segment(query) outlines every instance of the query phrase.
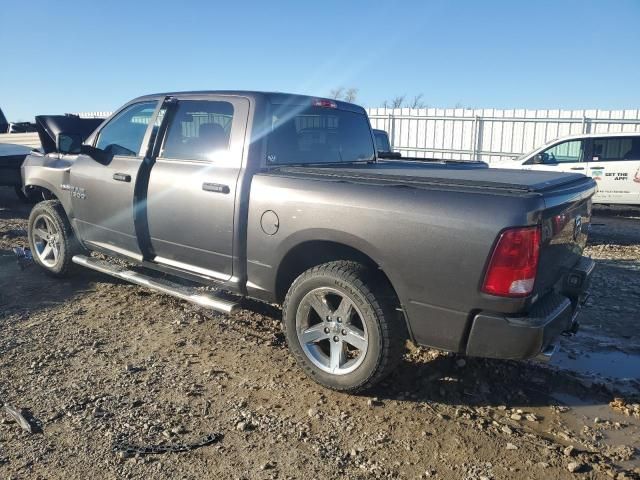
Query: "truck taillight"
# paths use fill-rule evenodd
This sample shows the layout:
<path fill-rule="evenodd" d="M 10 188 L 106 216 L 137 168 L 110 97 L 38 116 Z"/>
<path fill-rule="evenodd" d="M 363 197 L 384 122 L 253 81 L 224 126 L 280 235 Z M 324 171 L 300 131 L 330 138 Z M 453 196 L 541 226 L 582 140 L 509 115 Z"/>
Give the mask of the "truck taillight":
<path fill-rule="evenodd" d="M 337 108 L 337 103 L 333 101 L 326 99 L 313 99 L 312 102 L 312 106 L 326 108 Z"/>
<path fill-rule="evenodd" d="M 495 246 L 489 262 L 482 288 L 483 292 L 493 295 L 512 297 L 523 297 L 528 295 L 533 291 L 537 270 L 541 237 L 540 226 L 532 227 L 515 228 L 506 230 L 501 233 Z"/>

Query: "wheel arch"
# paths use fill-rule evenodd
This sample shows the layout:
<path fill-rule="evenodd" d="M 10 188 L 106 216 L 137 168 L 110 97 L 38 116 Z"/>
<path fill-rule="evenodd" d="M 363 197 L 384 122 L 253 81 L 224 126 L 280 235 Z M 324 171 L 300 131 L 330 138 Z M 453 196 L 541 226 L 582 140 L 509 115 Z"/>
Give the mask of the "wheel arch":
<path fill-rule="evenodd" d="M 396 307 L 400 309 L 402 305 L 401 298 L 391 278 L 374 258 L 362 250 L 342 242 L 331 240 L 306 240 L 292 246 L 282 258 L 278 266 L 275 281 L 275 295 L 277 303 L 282 304 L 289 288 L 300 274 L 315 266 L 338 260 L 351 260 L 366 265 L 377 272 L 381 281 L 385 282 L 389 290 L 393 294 Z M 405 323 L 411 340 L 413 337 L 406 314 L 402 311 Z"/>
<path fill-rule="evenodd" d="M 38 193 L 42 194 L 43 200 L 58 200 L 61 204 L 68 218 L 71 218 L 72 209 L 71 198 L 67 195 L 58 195 L 58 188 L 47 180 L 40 178 L 32 179 L 25 183 L 23 189 L 25 192 Z"/>
<path fill-rule="evenodd" d="M 51 189 L 45 186 L 40 185 L 31 183 L 24 186 L 21 190 L 30 198 L 34 198 L 38 201 L 45 200 L 60 200 Z"/>
<path fill-rule="evenodd" d="M 291 247 L 283 257 L 278 266 L 275 284 L 275 290 L 276 298 L 279 303 L 283 301 L 289 287 L 298 276 L 310 268 L 325 263 L 338 260 L 352 260 L 377 269 L 379 265 L 369 256 L 355 248 L 340 242 L 324 240 L 306 240 Z"/>

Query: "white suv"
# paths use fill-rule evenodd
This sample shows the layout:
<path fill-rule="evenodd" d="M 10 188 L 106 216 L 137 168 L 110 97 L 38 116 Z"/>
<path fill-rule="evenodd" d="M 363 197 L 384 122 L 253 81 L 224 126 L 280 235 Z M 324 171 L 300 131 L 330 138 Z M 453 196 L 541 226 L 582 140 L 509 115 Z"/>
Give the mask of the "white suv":
<path fill-rule="evenodd" d="M 598 184 L 598 191 L 594 198 L 594 203 L 640 205 L 640 133 L 611 133 L 607 134 L 596 134 L 578 135 L 554 140 L 535 150 L 516 159 L 493 163 L 491 167 L 508 168 L 518 168 L 530 170 L 543 170 L 582 173 L 593 178 Z"/>

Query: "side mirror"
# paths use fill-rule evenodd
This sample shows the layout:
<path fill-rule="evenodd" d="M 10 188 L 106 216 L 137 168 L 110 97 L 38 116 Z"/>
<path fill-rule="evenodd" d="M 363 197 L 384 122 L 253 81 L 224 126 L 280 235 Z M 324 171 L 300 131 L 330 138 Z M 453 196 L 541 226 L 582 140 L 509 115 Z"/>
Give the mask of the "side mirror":
<path fill-rule="evenodd" d="M 84 154 L 90 157 L 96 161 L 102 164 L 108 164 L 113 156 L 103 150 L 89 145 L 81 144 L 79 153 Z"/>
<path fill-rule="evenodd" d="M 61 133 L 56 136 L 56 150 L 61 153 L 66 154 L 76 154 L 81 152 L 81 148 L 83 140 L 82 136 L 77 134 Z"/>
<path fill-rule="evenodd" d="M 544 162 L 544 155 L 540 153 L 538 154 L 537 154 L 533 157 L 532 162 L 534 164 L 543 164 Z"/>

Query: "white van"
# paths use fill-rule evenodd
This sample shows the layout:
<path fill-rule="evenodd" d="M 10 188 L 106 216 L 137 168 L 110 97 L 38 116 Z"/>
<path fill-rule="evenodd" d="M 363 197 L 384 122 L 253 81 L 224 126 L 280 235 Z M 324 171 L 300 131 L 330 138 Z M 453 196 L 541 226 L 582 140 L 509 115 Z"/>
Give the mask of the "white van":
<path fill-rule="evenodd" d="M 578 135 L 554 140 L 535 150 L 516 159 L 493 163 L 491 167 L 558 171 L 580 173 L 590 176 L 598 182 L 598 191 L 594 198 L 594 203 L 640 205 L 640 133 L 610 133 L 608 134 L 596 134 Z"/>

